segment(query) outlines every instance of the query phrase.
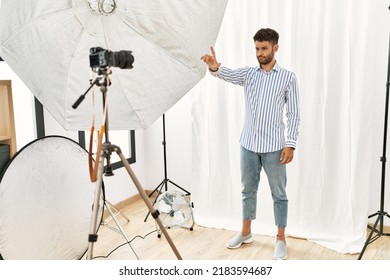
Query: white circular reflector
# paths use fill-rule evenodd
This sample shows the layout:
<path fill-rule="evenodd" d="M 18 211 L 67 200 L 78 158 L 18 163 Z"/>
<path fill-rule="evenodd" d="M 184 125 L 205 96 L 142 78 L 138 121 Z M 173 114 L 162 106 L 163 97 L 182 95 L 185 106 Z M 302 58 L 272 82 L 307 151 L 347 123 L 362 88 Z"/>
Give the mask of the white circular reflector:
<path fill-rule="evenodd" d="M 88 238 L 90 227 L 95 188 L 95 184 L 90 181 L 88 166 L 88 152 L 77 143 L 67 138 L 59 136 L 48 136 L 32 142 L 27 145 L 13 157 L 0 180 L 0 254 L 5 259 L 23 259 L 27 260 L 34 259 L 58 259 L 62 260 L 71 259 L 80 259 L 85 253 L 88 248 Z"/>

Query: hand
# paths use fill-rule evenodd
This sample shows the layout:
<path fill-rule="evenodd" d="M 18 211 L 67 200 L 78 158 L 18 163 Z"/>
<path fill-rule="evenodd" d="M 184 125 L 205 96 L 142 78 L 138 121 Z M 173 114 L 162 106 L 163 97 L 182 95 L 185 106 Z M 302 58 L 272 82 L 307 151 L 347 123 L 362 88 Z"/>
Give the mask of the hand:
<path fill-rule="evenodd" d="M 213 48 L 214 47 L 210 47 L 211 51 L 211 56 L 207 54 L 203 55 L 201 58 L 208 66 L 210 70 L 215 72 L 216 71 L 218 70 L 221 64 L 222 63 L 218 63 L 216 57 L 215 52 Z"/>
<path fill-rule="evenodd" d="M 294 149 L 291 147 L 285 147 L 282 151 L 280 158 L 281 165 L 282 164 L 286 164 L 290 163 L 293 159 L 294 155 Z"/>

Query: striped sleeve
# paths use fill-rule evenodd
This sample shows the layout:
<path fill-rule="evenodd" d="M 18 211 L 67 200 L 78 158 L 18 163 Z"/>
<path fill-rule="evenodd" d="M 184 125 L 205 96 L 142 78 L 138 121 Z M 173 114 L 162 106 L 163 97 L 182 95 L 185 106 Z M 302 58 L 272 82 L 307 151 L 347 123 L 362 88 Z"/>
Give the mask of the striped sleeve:
<path fill-rule="evenodd" d="M 238 85 L 243 86 L 245 81 L 245 78 L 247 74 L 249 68 L 247 67 L 233 70 L 223 66 L 220 66 L 218 70 L 214 72 L 210 70 L 211 75 L 212 75 L 221 79 L 228 82 Z"/>
<path fill-rule="evenodd" d="M 300 120 L 299 105 L 299 91 L 296 76 L 293 74 L 288 86 L 286 94 L 286 106 L 287 128 L 287 136 L 286 147 L 291 147 L 295 149 L 297 141 L 299 134 L 298 128 Z"/>

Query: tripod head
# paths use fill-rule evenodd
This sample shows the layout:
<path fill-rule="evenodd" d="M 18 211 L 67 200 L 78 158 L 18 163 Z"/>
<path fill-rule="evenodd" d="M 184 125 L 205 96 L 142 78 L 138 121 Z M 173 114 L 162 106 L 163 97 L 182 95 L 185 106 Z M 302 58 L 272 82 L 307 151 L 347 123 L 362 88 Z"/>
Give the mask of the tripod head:
<path fill-rule="evenodd" d="M 107 87 L 111 85 L 111 82 L 108 77 L 112 72 L 110 68 L 105 68 L 107 69 L 99 69 L 97 73 L 98 73 L 99 76 L 95 78 L 95 79 L 91 84 L 89 88 L 85 91 L 85 93 L 80 96 L 72 106 L 73 109 L 77 109 L 77 108 L 82 102 L 85 98 L 85 97 L 92 88 L 92 87 L 96 85 L 100 87 L 101 87 L 101 89 L 102 93 L 107 92 Z"/>

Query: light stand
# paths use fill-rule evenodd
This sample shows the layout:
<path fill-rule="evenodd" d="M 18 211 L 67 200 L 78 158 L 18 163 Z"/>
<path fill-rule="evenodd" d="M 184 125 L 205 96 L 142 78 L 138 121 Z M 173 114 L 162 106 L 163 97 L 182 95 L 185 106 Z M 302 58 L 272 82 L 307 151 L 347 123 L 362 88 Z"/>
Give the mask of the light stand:
<path fill-rule="evenodd" d="M 108 200 L 104 199 L 104 203 L 105 207 L 110 214 L 110 217 L 106 218 L 101 224 L 109 228 L 114 231 L 119 232 L 117 233 L 122 233 L 121 231 L 114 227 L 109 224 L 110 219 L 114 220 L 114 221 L 117 225 L 117 221 L 113 218 L 116 217 L 118 215 L 122 216 L 127 222 L 130 222 L 130 219 L 124 214 L 114 205 L 110 202 Z M 115 213 L 114 213 L 112 209 L 114 209 Z"/>
<path fill-rule="evenodd" d="M 389 99 L 390 75 L 390 36 L 389 38 L 389 47 L 388 68 L 386 88 L 385 118 L 384 123 L 383 153 L 380 159 L 382 163 L 381 189 L 380 206 L 380 210 L 375 213 L 368 216 L 370 218 L 377 216 L 376 220 L 372 227 L 370 225 L 371 230 L 366 241 L 362 250 L 358 258 L 360 261 L 368 245 L 376 240 L 382 236 L 390 236 L 390 233 L 384 233 L 383 224 L 384 217 L 390 218 L 390 215 L 384 211 L 385 189 L 385 184 L 386 162 L 386 153 L 387 131 L 388 121 Z M 376 228 L 379 224 L 379 230 Z M 375 231 L 376 235 L 373 235 Z"/>
<path fill-rule="evenodd" d="M 165 115 L 164 113 L 162 117 L 163 123 L 163 139 L 162 143 L 163 147 L 164 165 L 164 178 L 160 184 L 149 194 L 149 198 L 150 197 L 157 191 L 157 195 L 153 203 L 153 205 L 157 202 L 158 198 L 162 192 L 163 187 L 165 186 L 164 190 L 167 191 L 168 189 L 168 183 L 170 183 L 177 187 L 179 189 L 183 191 L 187 196 L 191 195 L 191 193 L 186 190 L 175 183 L 169 179 L 168 180 L 167 173 L 167 164 L 166 147 L 165 126 Z M 143 221 L 146 222 L 150 213 L 150 210 Z"/>
<path fill-rule="evenodd" d="M 88 237 L 89 245 L 86 259 L 91 260 L 93 255 L 93 248 L 98 236 L 97 232 L 99 208 L 103 179 L 103 172 L 109 175 L 113 175 L 110 160 L 111 153 L 115 151 L 118 155 L 129 175 L 153 217 L 162 230 L 163 233 L 176 256 L 180 260 L 182 259 L 167 231 L 163 228 L 163 224 L 159 218 L 159 212 L 154 209 L 149 199 L 131 168 L 127 160 L 118 146 L 113 145 L 109 142 L 108 113 L 107 114 L 105 122 L 105 129 L 104 133 L 106 142 L 102 144 L 101 154 L 100 155 L 98 164 L 96 185 L 95 192 L 92 216 L 91 220 L 90 231 Z M 100 86 L 103 97 L 103 108 L 106 104 L 106 100 L 107 88 L 109 84 L 108 78 L 109 72 L 104 70 L 99 70 L 99 74 L 105 74 L 104 78 L 98 77 L 92 84 L 84 95 L 79 98 L 72 107 L 76 109 L 85 97 L 88 92 L 95 84 Z M 118 228 L 137 257 L 138 257 L 131 245 L 130 242 L 116 218 L 110 207 L 106 207 L 112 218 L 115 222 Z M 104 160 L 108 163 L 105 167 Z M 103 78 L 103 82 L 99 81 Z"/>

